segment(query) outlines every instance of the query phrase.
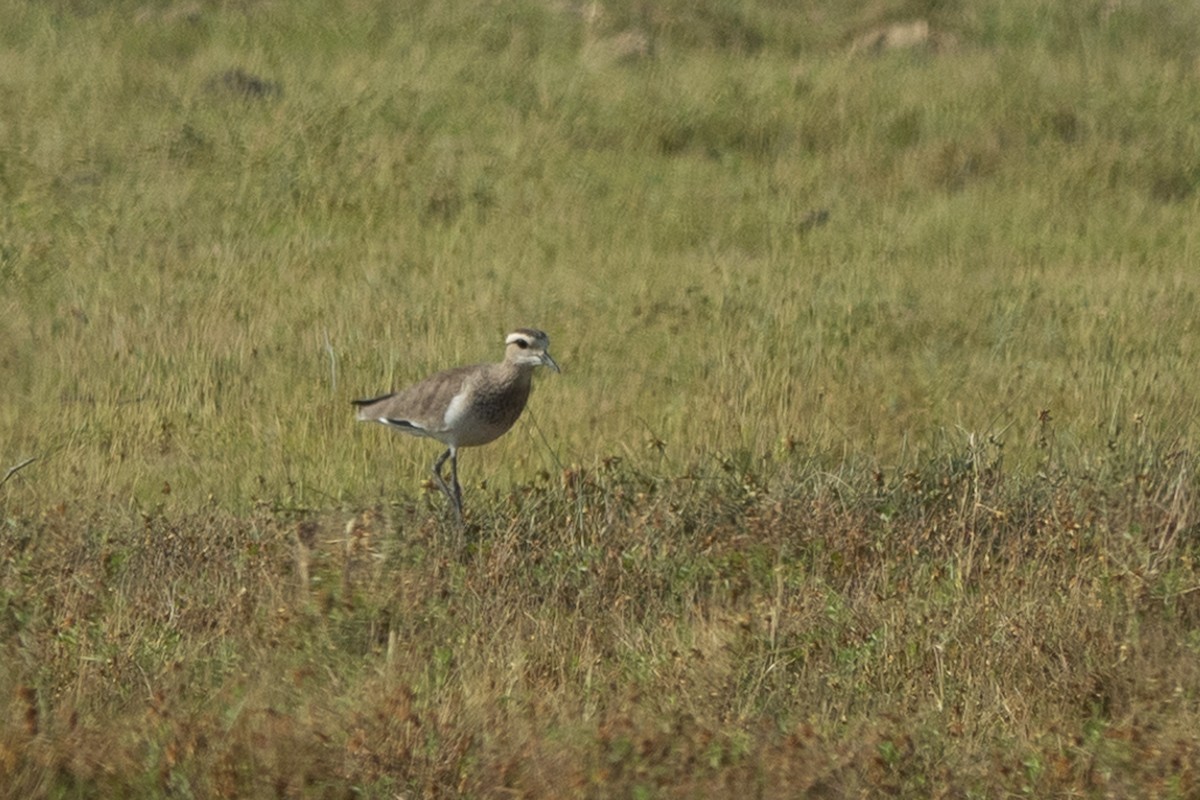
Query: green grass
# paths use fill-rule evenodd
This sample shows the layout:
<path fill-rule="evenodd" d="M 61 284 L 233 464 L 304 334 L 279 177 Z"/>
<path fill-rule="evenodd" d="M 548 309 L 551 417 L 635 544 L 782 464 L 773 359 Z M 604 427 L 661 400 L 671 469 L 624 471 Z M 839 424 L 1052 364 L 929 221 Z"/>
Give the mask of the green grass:
<path fill-rule="evenodd" d="M 13 796 L 727 796 L 733 790 L 761 796 L 1195 796 L 1200 778 L 1200 546 L 1195 519 L 1200 254 L 1200 11 L 1171 2 L 669 3 L 102 3 L 0 3 L 0 708 L 0 783 Z M 498 358 L 502 334 L 520 324 L 547 329 L 564 374 L 539 376 L 527 414 L 508 437 L 462 458 L 469 529 L 449 526 L 441 497 L 422 488 L 435 448 L 354 423 L 348 400 L 407 383 L 446 365 Z M 853 44 L 879 26 L 920 19 L 934 32 L 929 44 L 871 54 Z"/>

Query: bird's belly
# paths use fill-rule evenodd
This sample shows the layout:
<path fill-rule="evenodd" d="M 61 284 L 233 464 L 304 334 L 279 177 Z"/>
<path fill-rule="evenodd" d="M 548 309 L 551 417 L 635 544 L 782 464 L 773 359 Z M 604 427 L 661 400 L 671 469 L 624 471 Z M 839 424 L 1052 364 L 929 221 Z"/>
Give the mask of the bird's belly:
<path fill-rule="evenodd" d="M 494 422 L 476 421 L 469 424 L 463 425 L 455 432 L 456 445 L 462 447 L 470 447 L 484 445 L 500 437 L 512 427 L 512 422 Z"/>

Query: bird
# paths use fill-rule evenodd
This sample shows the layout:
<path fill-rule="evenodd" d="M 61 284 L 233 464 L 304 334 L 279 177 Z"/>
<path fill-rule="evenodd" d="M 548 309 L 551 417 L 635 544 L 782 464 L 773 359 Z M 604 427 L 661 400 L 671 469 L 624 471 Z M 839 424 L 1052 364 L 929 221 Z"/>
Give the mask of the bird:
<path fill-rule="evenodd" d="M 486 445 L 507 432 L 523 412 L 530 394 L 532 374 L 537 366 L 545 366 L 559 374 L 561 370 L 549 352 L 549 338 L 545 332 L 532 328 L 517 328 L 506 335 L 504 361 L 456 367 L 442 371 L 400 391 L 366 399 L 353 400 L 359 421 L 377 422 L 402 433 L 435 439 L 448 447 L 434 462 L 432 471 L 436 485 L 447 496 L 460 525 L 463 518 L 462 492 L 457 473 L 458 448 Z M 451 483 L 447 484 L 442 472 L 446 460 L 450 461 Z"/>

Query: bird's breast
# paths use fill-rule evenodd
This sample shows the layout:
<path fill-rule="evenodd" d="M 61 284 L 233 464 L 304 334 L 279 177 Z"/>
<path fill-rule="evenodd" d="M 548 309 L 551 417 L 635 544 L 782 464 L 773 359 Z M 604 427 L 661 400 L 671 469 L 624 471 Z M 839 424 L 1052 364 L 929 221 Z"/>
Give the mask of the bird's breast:
<path fill-rule="evenodd" d="M 453 398 L 447 408 L 444 421 L 447 428 L 454 431 L 458 446 L 475 446 L 485 444 L 497 438 L 511 428 L 524 410 L 530 391 L 529 381 L 518 381 L 497 385 L 485 381 L 468 387 Z"/>

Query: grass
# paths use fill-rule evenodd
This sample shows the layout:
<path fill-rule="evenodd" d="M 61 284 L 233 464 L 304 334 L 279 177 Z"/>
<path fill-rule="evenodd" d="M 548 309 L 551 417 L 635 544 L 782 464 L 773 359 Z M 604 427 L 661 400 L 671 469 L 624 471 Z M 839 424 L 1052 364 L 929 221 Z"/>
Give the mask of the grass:
<path fill-rule="evenodd" d="M 1195 516 L 1198 274 L 1197 12 L 1172 2 L 832 4 L 414 4 L 347 2 L 145 4 L 74 1 L 0 8 L 0 388 L 0 785 L 10 796 L 728 796 L 1197 796 L 1200 766 L 1200 584 Z M 463 457 L 469 528 L 456 531 L 424 480 L 434 448 L 353 424 L 348 399 L 406 383 L 444 365 L 496 358 L 504 331 L 520 324 L 546 328 L 565 374 L 539 378 L 529 411 L 509 437 Z M 854 49 L 864 32 L 917 19 L 929 22 L 930 43 L 875 53 Z"/>

